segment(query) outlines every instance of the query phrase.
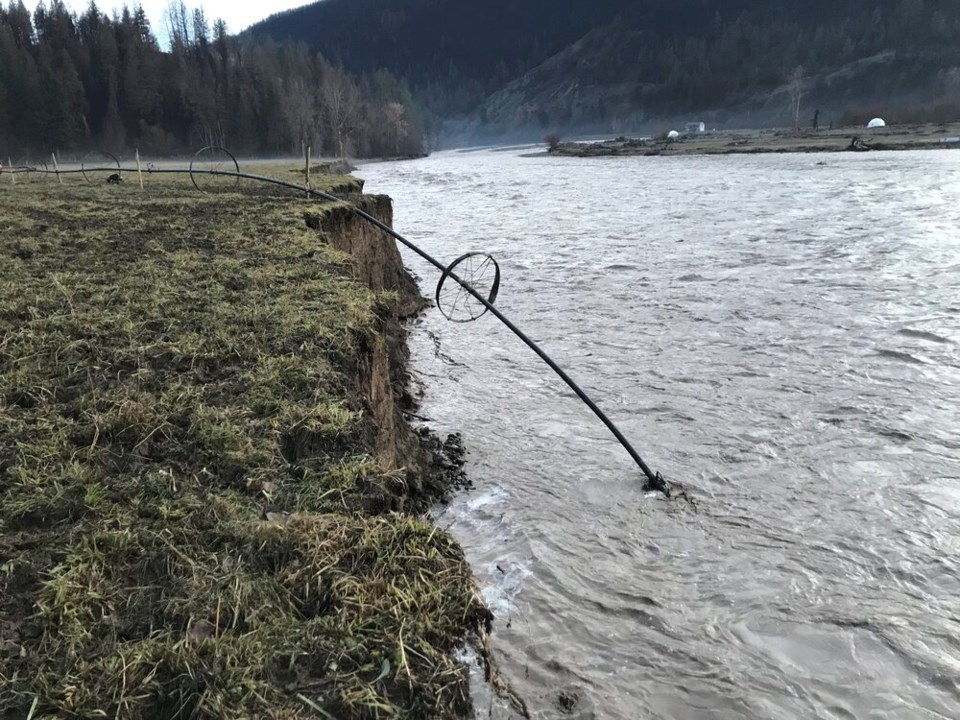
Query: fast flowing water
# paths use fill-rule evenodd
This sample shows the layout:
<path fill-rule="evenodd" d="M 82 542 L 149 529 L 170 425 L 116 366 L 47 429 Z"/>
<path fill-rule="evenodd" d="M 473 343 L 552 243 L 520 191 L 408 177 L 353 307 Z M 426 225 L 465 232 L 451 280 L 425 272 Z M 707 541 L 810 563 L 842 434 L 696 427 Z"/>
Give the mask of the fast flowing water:
<path fill-rule="evenodd" d="M 474 484 L 437 518 L 462 542 L 496 618 L 494 640 L 501 669 L 539 718 L 960 718 L 960 152 L 727 157 L 568 159 L 489 151 L 441 153 L 412 163 L 365 165 L 366 189 L 394 196 L 396 229 L 448 262 L 469 249 L 493 253 L 504 271 L 498 306 L 543 346 L 603 407 L 654 469 L 686 486 L 698 507 L 643 494 L 641 472 L 594 416 L 530 351 L 489 315 L 470 325 L 449 324 L 432 309 L 413 333 L 414 370 L 425 382 L 424 412 L 440 431 L 462 431 L 469 453 L 467 471 Z M 431 295 L 439 273 L 406 252 L 425 294 Z M 480 716 L 508 716 L 481 707 Z"/>

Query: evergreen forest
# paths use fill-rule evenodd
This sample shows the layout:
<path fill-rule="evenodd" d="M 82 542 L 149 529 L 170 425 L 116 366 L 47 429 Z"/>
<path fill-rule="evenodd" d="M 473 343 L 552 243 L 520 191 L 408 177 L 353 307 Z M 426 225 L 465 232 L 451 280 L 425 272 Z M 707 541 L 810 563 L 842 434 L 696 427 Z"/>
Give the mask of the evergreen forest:
<path fill-rule="evenodd" d="M 31 14 L 20 0 L 0 8 L 0 152 L 3 158 L 48 157 L 51 151 L 69 155 L 96 149 L 117 153 L 134 149 L 156 157 L 180 154 L 208 145 L 221 145 L 237 153 L 268 156 L 300 153 L 309 144 L 316 155 L 352 157 L 417 155 L 424 150 L 425 119 L 403 82 L 384 69 L 352 75 L 303 43 L 231 36 L 225 24 L 179 2 L 171 5 L 169 15 L 170 50 L 163 50 L 143 10 L 138 7 L 107 15 L 92 2 L 82 14 L 74 14 L 59 0 L 42 4 Z"/>

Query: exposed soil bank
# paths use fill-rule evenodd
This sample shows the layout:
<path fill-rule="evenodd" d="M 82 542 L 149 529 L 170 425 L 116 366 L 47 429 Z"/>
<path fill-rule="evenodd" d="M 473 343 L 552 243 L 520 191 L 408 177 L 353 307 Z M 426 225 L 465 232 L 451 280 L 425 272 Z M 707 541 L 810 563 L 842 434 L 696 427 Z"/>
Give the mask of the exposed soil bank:
<path fill-rule="evenodd" d="M 442 443 L 407 425 L 405 318 L 423 303 L 393 244 L 340 205 L 326 205 L 252 188 L 206 197 L 191 190 L 186 180 L 149 178 L 144 194 L 133 183 L 91 186 L 72 176 L 66 186 L 25 176 L 18 184 L 0 187 L 0 686 L 0 717 L 261 718 L 338 717 L 462 717 L 470 711 L 467 669 L 451 658 L 454 649 L 488 629 L 489 619 L 460 548 L 449 536 L 415 515 L 444 496 L 457 473 L 456 442 Z M 390 222 L 388 198 L 357 196 L 364 209 Z M 345 189 L 342 177 L 328 186 Z"/>
<path fill-rule="evenodd" d="M 886 150 L 960 149 L 960 123 L 947 125 L 930 125 L 896 126 L 876 129 L 852 128 L 814 130 L 753 130 L 698 133 L 685 135 L 675 140 L 659 138 L 627 138 L 598 142 L 561 143 L 548 151 L 552 154 L 577 157 L 626 156 L 719 155 L 777 153 L 805 153 Z"/>

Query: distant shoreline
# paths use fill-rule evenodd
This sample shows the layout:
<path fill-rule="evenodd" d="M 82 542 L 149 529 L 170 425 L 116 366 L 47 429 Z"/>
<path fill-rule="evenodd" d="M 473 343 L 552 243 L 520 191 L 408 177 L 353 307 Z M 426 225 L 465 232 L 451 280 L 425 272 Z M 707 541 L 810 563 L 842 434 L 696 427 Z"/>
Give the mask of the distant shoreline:
<path fill-rule="evenodd" d="M 902 125 L 871 129 L 850 127 L 818 130 L 792 130 L 784 129 L 719 131 L 685 134 L 676 139 L 656 138 L 621 138 L 596 142 L 562 142 L 547 151 L 549 155 L 577 157 L 631 156 L 739 155 L 744 154 L 857 152 L 907 150 L 960 149 L 960 123 L 938 125 Z"/>

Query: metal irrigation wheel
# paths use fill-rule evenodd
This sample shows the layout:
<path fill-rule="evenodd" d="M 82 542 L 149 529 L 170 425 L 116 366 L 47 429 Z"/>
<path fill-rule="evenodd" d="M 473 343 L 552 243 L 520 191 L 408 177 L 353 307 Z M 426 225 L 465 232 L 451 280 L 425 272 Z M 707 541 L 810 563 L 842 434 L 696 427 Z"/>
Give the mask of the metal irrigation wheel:
<path fill-rule="evenodd" d="M 189 172 L 191 180 L 196 188 L 203 193 L 229 192 L 236 190 L 239 184 L 239 165 L 235 157 L 224 148 L 216 146 L 208 146 L 198 151 L 191 161 Z"/>
<path fill-rule="evenodd" d="M 122 172 L 118 158 L 111 153 L 103 151 L 92 151 L 83 157 L 81 164 L 81 171 L 85 179 L 92 184 L 101 184 L 109 181 L 113 176 L 122 177 Z"/>
<path fill-rule="evenodd" d="M 494 304 L 499 290 L 500 278 L 499 265 L 493 257 L 484 253 L 467 253 L 457 259 L 444 270 L 436 289 L 436 301 L 438 309 L 449 321 L 461 323 L 471 322 L 481 317 L 488 311 L 488 307 L 477 298 L 470 290 L 485 298 L 488 304 Z"/>

